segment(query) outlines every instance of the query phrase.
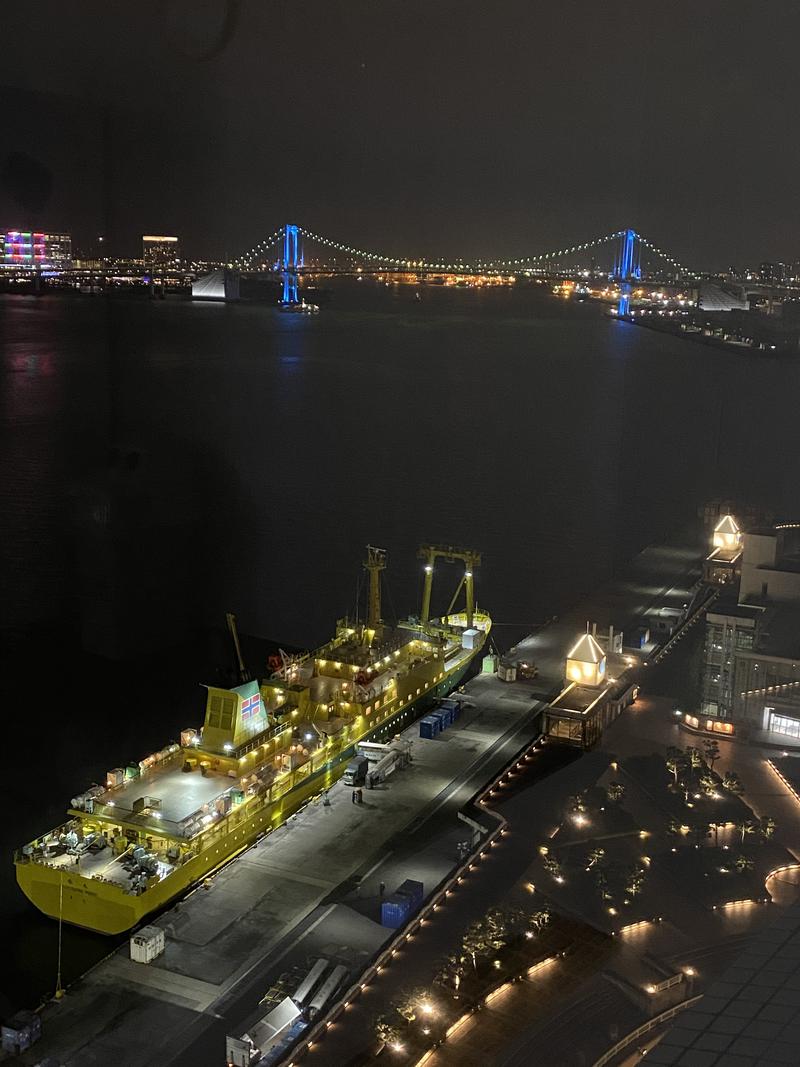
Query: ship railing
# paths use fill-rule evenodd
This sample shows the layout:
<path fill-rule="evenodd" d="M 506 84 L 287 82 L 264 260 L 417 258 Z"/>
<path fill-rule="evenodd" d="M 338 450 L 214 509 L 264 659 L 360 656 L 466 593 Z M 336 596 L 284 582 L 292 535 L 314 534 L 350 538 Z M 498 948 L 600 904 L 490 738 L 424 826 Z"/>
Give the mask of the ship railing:
<path fill-rule="evenodd" d="M 77 827 L 78 820 L 72 819 L 54 828 L 43 835 L 14 850 L 14 862 L 33 862 L 48 866 L 58 866 L 49 863 L 43 856 L 37 856 L 33 854 L 33 850 L 44 848 L 45 839 L 55 840 L 59 835 L 67 833 Z"/>
<path fill-rule="evenodd" d="M 89 819 L 93 816 L 99 816 L 110 822 L 122 822 L 150 832 L 158 836 L 180 837 L 184 836 L 180 824 L 172 820 L 154 817 L 152 813 L 134 811 L 130 808 L 122 807 L 115 803 L 107 804 L 95 803 L 92 813 L 87 813 Z"/>
<path fill-rule="evenodd" d="M 257 735 L 234 750 L 229 755 L 234 758 L 239 758 L 273 740 L 277 738 L 287 731 L 291 732 L 292 727 L 290 723 L 286 722 L 271 727 Z"/>

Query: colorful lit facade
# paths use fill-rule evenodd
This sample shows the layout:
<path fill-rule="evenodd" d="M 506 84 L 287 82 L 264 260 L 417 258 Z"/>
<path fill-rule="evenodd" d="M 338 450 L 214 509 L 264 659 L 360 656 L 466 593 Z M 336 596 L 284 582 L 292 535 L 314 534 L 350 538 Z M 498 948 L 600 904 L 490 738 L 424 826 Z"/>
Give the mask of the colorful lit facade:
<path fill-rule="evenodd" d="M 71 234 L 36 231 L 6 230 L 3 235 L 3 265 L 7 268 L 52 269 L 66 269 L 72 266 L 72 251 Z"/>

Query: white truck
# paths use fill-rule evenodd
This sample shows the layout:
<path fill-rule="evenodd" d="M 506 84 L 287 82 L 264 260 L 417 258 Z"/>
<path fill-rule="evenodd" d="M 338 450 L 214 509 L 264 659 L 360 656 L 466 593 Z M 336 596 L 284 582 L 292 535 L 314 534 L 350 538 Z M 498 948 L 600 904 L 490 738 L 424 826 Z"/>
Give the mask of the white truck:
<path fill-rule="evenodd" d="M 375 762 L 371 762 L 366 775 L 365 783 L 368 789 L 384 781 L 395 769 L 407 766 L 411 759 L 411 742 L 397 738 L 384 747 L 385 751 Z"/>

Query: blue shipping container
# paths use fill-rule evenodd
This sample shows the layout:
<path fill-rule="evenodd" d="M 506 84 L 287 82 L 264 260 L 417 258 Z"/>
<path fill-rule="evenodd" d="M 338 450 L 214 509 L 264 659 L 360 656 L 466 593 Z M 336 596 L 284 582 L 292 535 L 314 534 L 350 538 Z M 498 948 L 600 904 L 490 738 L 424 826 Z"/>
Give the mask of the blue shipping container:
<path fill-rule="evenodd" d="M 419 727 L 419 734 L 420 738 L 433 739 L 437 737 L 440 731 L 440 725 L 437 719 L 427 716 L 420 720 Z"/>
<path fill-rule="evenodd" d="M 399 929 L 407 922 L 412 910 L 412 901 L 406 896 L 393 895 L 383 900 L 381 908 L 381 925 L 395 929 Z"/>
<path fill-rule="evenodd" d="M 424 887 L 422 882 L 412 879 L 408 879 L 397 888 L 395 895 L 409 898 L 412 903 L 412 909 L 415 910 L 422 904 L 424 897 Z"/>
<path fill-rule="evenodd" d="M 429 717 L 435 720 L 439 723 L 439 732 L 445 730 L 448 724 L 444 713 L 437 710 L 434 710 Z"/>

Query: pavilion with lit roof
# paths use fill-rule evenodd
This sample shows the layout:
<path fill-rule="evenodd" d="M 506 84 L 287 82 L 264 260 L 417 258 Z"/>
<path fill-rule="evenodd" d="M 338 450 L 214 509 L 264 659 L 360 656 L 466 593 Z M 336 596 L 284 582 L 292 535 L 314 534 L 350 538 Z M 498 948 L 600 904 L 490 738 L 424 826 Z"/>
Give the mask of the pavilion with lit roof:
<path fill-rule="evenodd" d="M 628 678 L 624 666 L 618 678 L 609 678 L 608 655 L 594 635 L 587 630 L 575 643 L 566 656 L 564 688 L 545 710 L 545 733 L 548 740 L 565 743 L 585 749 L 593 747 L 599 739 L 604 728 L 617 717 L 623 708 L 634 702 L 639 688 Z"/>
<path fill-rule="evenodd" d="M 705 581 L 715 584 L 724 584 L 737 576 L 740 571 L 742 551 L 742 532 L 731 514 L 721 516 L 714 529 L 712 536 L 712 551 L 704 562 L 703 575 Z"/>

